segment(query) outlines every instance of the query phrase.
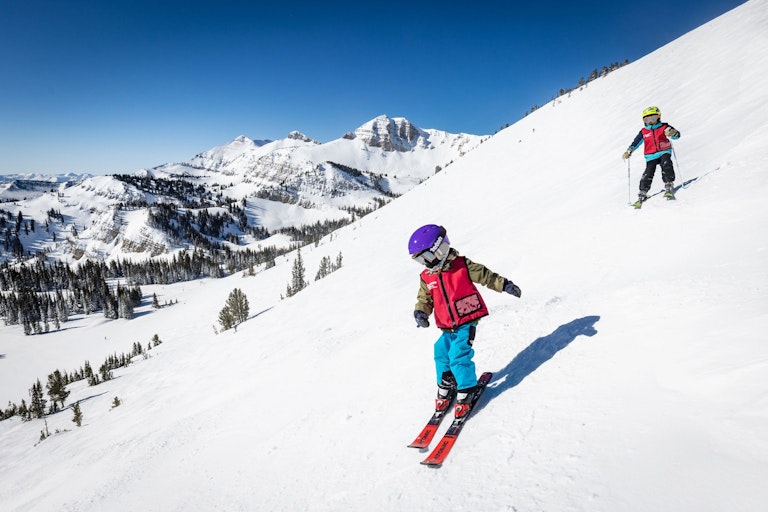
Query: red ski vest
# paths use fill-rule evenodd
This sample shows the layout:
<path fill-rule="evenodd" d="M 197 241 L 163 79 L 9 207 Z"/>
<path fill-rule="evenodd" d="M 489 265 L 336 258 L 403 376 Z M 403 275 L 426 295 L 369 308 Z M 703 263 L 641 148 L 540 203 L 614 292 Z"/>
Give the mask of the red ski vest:
<path fill-rule="evenodd" d="M 427 270 L 422 271 L 421 278 L 425 282 L 433 300 L 435 321 L 437 326 L 442 329 L 452 329 L 490 314 L 480 294 L 469 276 L 468 270 L 464 257 L 458 256 L 452 261 L 449 269 L 430 274 Z"/>
<path fill-rule="evenodd" d="M 661 124 L 659 127 L 649 129 L 645 127 L 640 130 L 643 136 L 644 146 L 644 154 L 648 155 L 662 151 L 669 150 L 672 146 L 671 142 L 664 133 L 667 126 L 666 122 Z"/>

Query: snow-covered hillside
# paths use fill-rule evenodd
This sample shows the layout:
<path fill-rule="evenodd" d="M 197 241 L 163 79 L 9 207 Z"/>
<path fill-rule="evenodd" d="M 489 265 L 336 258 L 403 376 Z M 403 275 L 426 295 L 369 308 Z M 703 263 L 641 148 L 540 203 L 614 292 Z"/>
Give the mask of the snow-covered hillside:
<path fill-rule="evenodd" d="M 64 184 L 82 181 L 90 177 L 92 175 L 67 173 L 55 176 L 35 174 L 16 174 L 0 175 L 0 201 L 22 201 L 47 194 L 53 194 Z"/>
<path fill-rule="evenodd" d="M 157 334 L 164 343 L 99 387 L 72 385 L 68 405 L 80 400 L 85 422 L 76 428 L 70 409 L 46 419 L 52 436 L 38 443 L 44 421 L 0 421 L 0 502 L 7 511 L 286 511 L 411 510 L 759 512 L 768 504 L 768 346 L 765 341 L 768 330 L 768 150 L 768 0 L 752 0 L 649 55 L 541 109 L 491 138 L 452 166 L 391 203 L 301 252 L 310 277 L 323 257 L 343 253 L 343 267 L 287 300 L 279 299 L 291 277 L 292 254 L 259 275 L 145 288 L 143 292 L 179 303 L 156 311 L 147 306 L 131 321 L 73 318 L 61 332 L 25 338 L 16 328 L 0 327 L 0 403 L 25 397 L 29 386 L 55 369 L 76 370 L 86 358 L 97 365 L 113 351 L 124 352 Z M 492 315 L 480 322 L 475 344 L 477 369 L 493 371 L 496 377 L 443 467 L 437 470 L 419 465 L 425 455 L 406 447 L 429 417 L 435 390 L 432 357 L 436 328 L 416 329 L 412 316 L 420 268 L 407 257 L 407 239 L 415 227 L 432 222 L 446 225 L 453 247 L 520 284 L 523 298 L 484 291 Z M 675 144 L 678 182 L 689 182 L 672 203 L 655 196 L 639 211 L 628 207 L 627 165 L 620 156 L 641 126 L 640 111 L 652 103 L 683 135 Z M 235 331 L 213 334 L 217 313 L 232 288 L 242 288 L 251 303 L 251 318 Z M 644 165 L 639 154 L 630 159 L 632 196 Z"/>
<path fill-rule="evenodd" d="M 13 203 L 0 203 L 0 213 L 14 219 L 20 212 L 26 223 L 34 222 L 45 230 L 13 229 L 19 243 L 0 245 L 0 260 L 43 252 L 56 259 L 71 262 L 84 257 L 100 261 L 121 259 L 142 260 L 163 253 L 174 253 L 197 243 L 190 239 L 181 240 L 151 226 L 147 204 L 170 203 L 191 210 L 193 215 L 204 209 L 220 214 L 233 203 L 242 208 L 247 227 L 234 215 L 219 237 L 206 233 L 213 243 L 226 245 L 235 250 L 244 247 L 256 250 L 260 246 L 279 245 L 286 236 L 280 234 L 264 242 L 263 233 L 288 228 L 299 228 L 317 223 L 347 221 L 404 193 L 454 162 L 482 143 L 482 136 L 418 128 L 406 119 L 380 116 L 333 141 L 321 144 L 298 132 L 276 141 L 255 141 L 241 135 L 229 143 L 198 154 L 188 162 L 167 164 L 125 176 L 62 176 L 58 183 L 33 176 L 19 176 L 0 181 L 0 199 Z M 0 239 L 7 234 L 0 224 Z M 144 210 L 140 216 L 134 213 L 138 207 Z"/>

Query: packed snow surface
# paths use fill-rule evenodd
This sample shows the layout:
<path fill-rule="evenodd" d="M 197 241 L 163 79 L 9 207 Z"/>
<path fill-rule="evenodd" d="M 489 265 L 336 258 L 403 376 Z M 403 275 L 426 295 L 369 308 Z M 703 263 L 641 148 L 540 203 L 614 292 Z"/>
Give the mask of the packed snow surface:
<path fill-rule="evenodd" d="M 157 334 L 163 343 L 101 385 L 72 384 L 67 406 L 79 400 L 85 422 L 75 427 L 70 408 L 46 418 L 51 437 L 39 441 L 44 420 L 0 422 L 0 502 L 4 511 L 416 511 L 763 511 L 768 497 L 768 113 L 768 1 L 752 0 L 639 60 L 539 109 L 392 203 L 301 252 L 311 280 L 321 257 L 343 255 L 343 268 L 283 301 L 295 253 L 256 275 L 142 288 L 146 295 L 178 303 L 155 311 L 147 303 L 133 320 L 106 321 L 99 315 L 73 317 L 58 333 L 25 337 L 18 326 L 0 328 L 0 403 L 20 402 L 37 377 L 44 381 L 54 369 L 74 371 L 87 359 L 96 367 L 112 352 L 126 352 Z M 412 316 L 420 268 L 407 257 L 409 233 L 426 222 L 445 225 L 454 248 L 518 283 L 523 298 L 484 290 L 492 314 L 480 322 L 475 347 L 477 368 L 496 375 L 442 469 L 419 465 L 425 454 L 406 447 L 430 416 L 435 389 L 431 348 L 438 329 L 416 329 Z M 654 196 L 639 211 L 630 208 L 644 163 L 638 151 L 627 164 L 620 156 L 641 126 L 640 113 L 651 104 L 683 135 L 674 145 L 678 190 L 676 202 Z M 214 333 L 218 313 L 232 288 L 241 288 L 250 300 L 251 317 L 236 330 Z"/>

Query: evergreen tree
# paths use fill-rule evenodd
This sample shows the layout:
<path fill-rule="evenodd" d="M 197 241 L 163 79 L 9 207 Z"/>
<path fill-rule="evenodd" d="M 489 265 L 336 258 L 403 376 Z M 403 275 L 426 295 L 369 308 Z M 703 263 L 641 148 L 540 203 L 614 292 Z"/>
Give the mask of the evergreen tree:
<path fill-rule="evenodd" d="M 117 299 L 107 292 L 106 297 L 105 295 L 104 300 L 103 309 L 104 317 L 108 319 L 118 319 L 118 303 Z"/>
<path fill-rule="evenodd" d="M 316 281 L 325 277 L 331 272 L 331 266 L 330 257 L 324 256 L 321 260 L 317 273 L 315 277 L 315 281 Z"/>
<path fill-rule="evenodd" d="M 30 421 L 31 419 L 31 413 L 24 399 L 22 399 L 21 404 L 21 405 L 18 410 L 18 415 L 21 417 L 22 421 Z"/>
<path fill-rule="evenodd" d="M 118 318 L 132 319 L 134 312 L 134 304 L 133 300 L 130 295 L 131 294 L 123 289 L 118 291 L 117 299 L 118 307 Z"/>
<path fill-rule="evenodd" d="M 4 420 L 12 417 L 19 412 L 19 408 L 13 403 L 9 401 L 8 405 L 8 409 L 4 411 L 0 411 L 0 420 Z"/>
<path fill-rule="evenodd" d="M 292 278 L 290 283 L 287 288 L 287 296 L 289 297 L 294 295 L 303 289 L 308 286 L 308 284 L 305 279 L 305 269 L 300 249 L 297 252 L 297 257 L 292 268 Z"/>
<path fill-rule="evenodd" d="M 84 377 L 87 381 L 90 386 L 94 386 L 99 384 L 100 382 L 97 375 L 95 375 L 89 361 L 87 359 L 84 364 Z"/>
<path fill-rule="evenodd" d="M 79 403 L 76 402 L 73 406 L 72 411 L 73 409 L 73 416 L 72 421 L 79 427 L 80 427 L 82 423 L 83 415 L 80 408 Z"/>
<path fill-rule="evenodd" d="M 113 375 L 108 364 L 106 363 L 100 367 L 99 372 L 102 381 L 105 382 L 112 379 Z"/>
<path fill-rule="evenodd" d="M 29 410 L 32 417 L 37 418 L 42 418 L 45 414 L 45 407 L 47 402 L 44 397 L 41 383 L 39 378 L 30 390 L 30 397 L 31 397 Z"/>
<path fill-rule="evenodd" d="M 45 429 L 43 430 L 41 430 L 41 435 L 39 440 L 42 441 L 44 440 L 51 435 L 48 428 L 47 421 L 46 419 L 45 421 Z"/>
<path fill-rule="evenodd" d="M 224 307 L 219 314 L 219 321 L 223 328 L 226 330 L 243 322 L 247 319 L 249 311 L 249 305 L 248 300 L 244 293 L 236 287 L 230 294 Z"/>
<path fill-rule="evenodd" d="M 46 386 L 48 390 L 48 394 L 55 406 L 55 402 L 60 402 L 63 409 L 64 403 L 70 392 L 66 388 L 66 379 L 58 369 L 48 376 L 48 382 Z"/>
<path fill-rule="evenodd" d="M 332 270 L 335 271 L 341 268 L 342 267 L 342 263 L 343 257 L 341 252 L 338 253 L 335 264 Z"/>
<path fill-rule="evenodd" d="M 233 318 L 237 324 L 244 322 L 247 319 L 249 311 L 249 305 L 247 297 L 239 288 L 235 288 L 230 294 L 227 301 L 227 305 L 231 311 Z"/>
<path fill-rule="evenodd" d="M 231 310 L 226 306 L 219 312 L 218 320 L 224 330 L 227 330 L 233 327 L 235 323 Z"/>

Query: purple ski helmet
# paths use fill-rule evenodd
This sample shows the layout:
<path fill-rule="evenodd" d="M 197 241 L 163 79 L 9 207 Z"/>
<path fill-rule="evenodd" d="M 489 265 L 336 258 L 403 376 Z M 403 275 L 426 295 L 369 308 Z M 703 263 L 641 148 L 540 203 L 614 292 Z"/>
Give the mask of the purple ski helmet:
<path fill-rule="evenodd" d="M 432 224 L 419 227 L 411 236 L 409 242 L 409 252 L 414 259 L 430 268 L 443 261 L 447 257 L 450 246 L 450 242 L 444 227 Z"/>

